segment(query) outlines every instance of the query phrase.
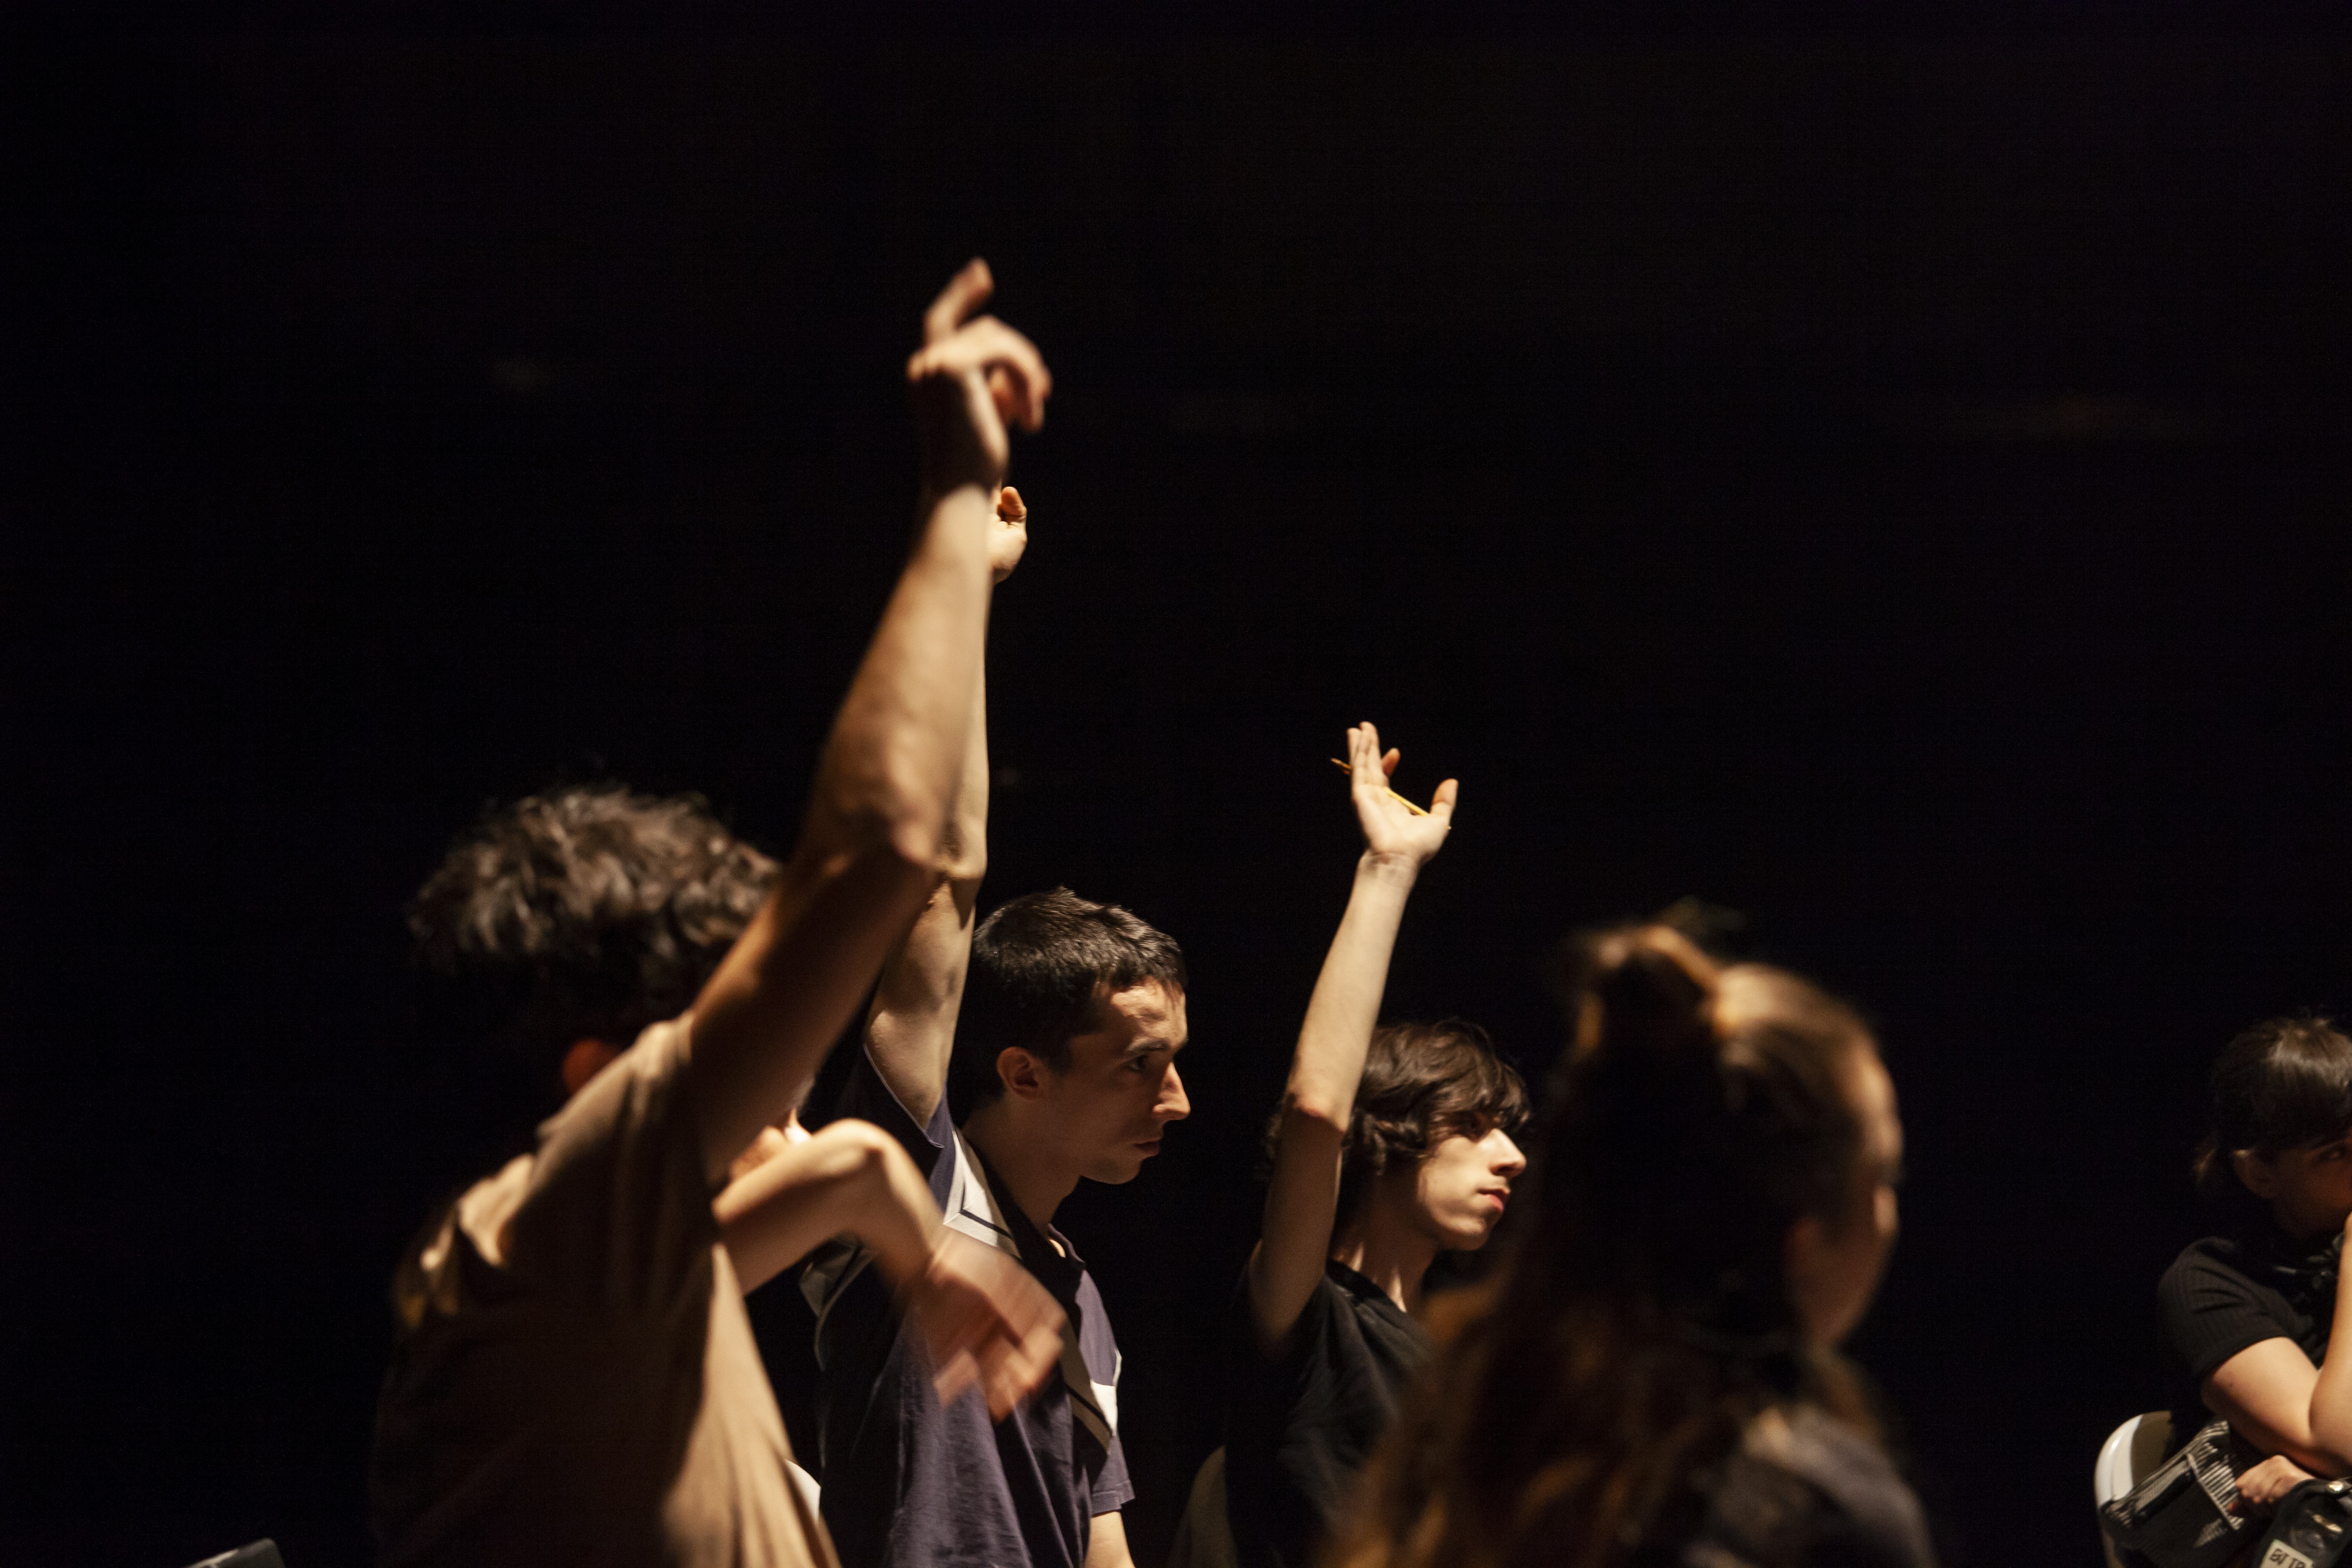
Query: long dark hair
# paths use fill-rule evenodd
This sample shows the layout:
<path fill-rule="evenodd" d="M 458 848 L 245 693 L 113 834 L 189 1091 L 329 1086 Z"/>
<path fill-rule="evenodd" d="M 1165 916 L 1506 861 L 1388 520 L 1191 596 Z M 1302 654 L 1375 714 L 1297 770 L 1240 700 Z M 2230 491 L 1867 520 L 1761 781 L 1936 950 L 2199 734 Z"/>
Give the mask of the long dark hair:
<path fill-rule="evenodd" d="M 2210 1124 L 2192 1165 L 2200 1193 L 2216 1223 L 2231 1233 L 2259 1230 L 2268 1222 L 2269 1207 L 2239 1181 L 2231 1156 L 2242 1150 L 2271 1158 L 2293 1149 L 2341 1138 L 2352 1125 L 2352 1042 L 2326 1017 L 2306 1016 L 2269 1019 L 2249 1027 L 2233 1038 L 2216 1059 L 2210 1074 Z"/>
<path fill-rule="evenodd" d="M 1785 1279 L 1785 1237 L 1799 1217 L 1844 1214 L 1864 1133 L 1845 1086 L 1855 1055 L 1874 1048 L 1857 1016 L 1798 976 L 1756 963 L 1720 969 L 1672 929 L 1635 925 L 1602 933 L 1585 944 L 1575 1040 L 1557 1081 L 1538 1157 L 1533 1221 L 1496 1282 L 1479 1290 L 1368 1475 L 1362 1505 L 1336 1561 L 1349 1568 L 1490 1568 L 1537 1562 L 1597 1568 L 1626 1562 L 1663 1520 L 1690 1508 L 1694 1481 L 1729 1453 L 1758 1414 L 1811 1399 L 1873 1432 L 1853 1376 L 1836 1357 L 1805 1341 Z"/>

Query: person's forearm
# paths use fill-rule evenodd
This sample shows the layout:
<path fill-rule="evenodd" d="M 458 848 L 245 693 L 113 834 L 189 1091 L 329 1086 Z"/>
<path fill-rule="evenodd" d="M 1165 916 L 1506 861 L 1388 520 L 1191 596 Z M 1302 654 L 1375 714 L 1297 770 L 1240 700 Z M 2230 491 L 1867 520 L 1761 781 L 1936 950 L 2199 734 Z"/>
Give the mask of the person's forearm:
<path fill-rule="evenodd" d="M 985 647 L 975 658 L 971 699 L 961 773 L 949 820 L 941 866 L 950 882 L 973 888 L 983 879 L 987 865 L 987 828 L 991 784 L 987 726 Z"/>
<path fill-rule="evenodd" d="M 835 1121 L 804 1142 L 784 1151 L 725 1188 L 712 1205 L 743 1290 L 757 1289 L 832 1236 L 849 1233 L 874 1250 L 882 1268 L 902 1285 L 920 1276 L 940 1236 L 940 1217 L 919 1173 L 898 1142 L 868 1122 Z"/>
<path fill-rule="evenodd" d="M 2339 1254 L 2339 1279 L 2333 1308 L 2329 1351 L 2319 1366 L 2310 1405 L 2310 1429 L 2315 1445 L 2323 1454 L 2337 1460 L 2331 1473 L 2343 1474 L 2352 1460 L 2352 1289 L 2345 1289 L 2340 1272 L 2344 1259 Z M 2352 1249 L 2352 1222 L 2348 1222 L 2343 1247 Z"/>
<path fill-rule="evenodd" d="M 918 542 L 828 739 L 803 846 L 822 855 L 881 837 L 906 860 L 927 868 L 937 864 L 948 811 L 966 751 L 987 616 L 989 580 L 985 530 L 993 518 L 993 501 L 978 485 L 964 485 L 927 500 Z"/>
<path fill-rule="evenodd" d="M 1360 859 L 1349 900 L 1312 994 L 1286 1086 L 1285 1108 L 1344 1125 L 1349 1118 L 1380 1010 L 1395 940 L 1418 868 L 1408 862 L 1384 860 L 1367 851 Z"/>

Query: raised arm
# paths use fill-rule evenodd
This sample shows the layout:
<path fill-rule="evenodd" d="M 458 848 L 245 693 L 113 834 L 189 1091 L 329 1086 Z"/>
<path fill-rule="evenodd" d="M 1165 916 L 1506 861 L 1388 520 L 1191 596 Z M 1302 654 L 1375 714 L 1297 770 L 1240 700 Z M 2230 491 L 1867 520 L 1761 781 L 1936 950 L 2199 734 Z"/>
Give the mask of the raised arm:
<path fill-rule="evenodd" d="M 2339 1275 L 2327 1354 L 2316 1368 L 2294 1341 L 2282 1337 L 2263 1341 L 2230 1358 L 2207 1380 L 2203 1391 L 2205 1403 L 2261 1450 L 2292 1459 L 2301 1467 L 2327 1477 L 2352 1474 L 2352 1292 L 2342 1288 Z M 2352 1221 L 2346 1222 L 2345 1245 L 2352 1248 Z"/>
<path fill-rule="evenodd" d="M 1058 1365 L 1063 1312 L 1034 1278 L 1003 1255 L 947 1231 L 921 1173 L 897 1141 L 868 1122 L 842 1119 L 800 1142 L 787 1144 L 726 1188 L 712 1205 L 744 1291 L 769 1280 L 833 1236 L 847 1233 L 863 1242 L 898 1288 L 928 1338 L 943 1403 L 976 1381 L 999 1419 Z"/>
<path fill-rule="evenodd" d="M 1397 929 L 1418 871 L 1445 841 L 1458 792 L 1454 780 L 1439 784 L 1428 816 L 1413 816 L 1386 788 L 1399 753 L 1382 755 L 1376 729 L 1369 721 L 1349 731 L 1352 797 L 1366 838 L 1349 900 L 1312 994 L 1287 1081 L 1260 1242 L 1249 1263 L 1247 1289 L 1261 1342 L 1269 1349 L 1286 1338 L 1323 1275 L 1336 1221 L 1344 1139 L 1379 1012 Z"/>
<path fill-rule="evenodd" d="M 1005 418 L 1036 428 L 1051 382 L 1035 349 L 993 318 L 970 316 L 993 288 L 985 265 L 975 261 L 952 280 L 927 317 L 927 341 L 908 366 L 923 458 L 923 497 L 914 548 L 829 737 L 800 839 L 765 905 L 696 1001 L 694 1047 L 706 1169 L 714 1184 L 764 1125 L 782 1118 L 814 1073 L 931 887 L 965 744 L 989 595 L 988 536 L 1008 453 Z"/>
<path fill-rule="evenodd" d="M 990 775 L 983 659 L 976 663 L 966 744 L 940 873 L 921 913 L 885 964 L 869 1015 L 866 1043 L 879 1076 L 919 1125 L 928 1122 L 943 1093 L 970 955 L 978 892 L 986 869 Z M 990 536 L 992 579 L 1000 584 L 1025 553 L 1027 512 L 1018 490 L 1006 486 L 996 499 L 996 524 Z"/>

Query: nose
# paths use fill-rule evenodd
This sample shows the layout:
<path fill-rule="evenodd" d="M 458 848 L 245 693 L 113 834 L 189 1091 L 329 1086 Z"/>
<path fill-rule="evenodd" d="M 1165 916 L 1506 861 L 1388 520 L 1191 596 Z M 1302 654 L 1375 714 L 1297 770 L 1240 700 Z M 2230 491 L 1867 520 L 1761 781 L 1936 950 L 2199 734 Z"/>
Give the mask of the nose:
<path fill-rule="evenodd" d="M 1525 1170 L 1528 1163 L 1525 1154 L 1508 1135 L 1496 1129 L 1493 1136 L 1499 1142 L 1499 1148 L 1496 1152 L 1492 1169 L 1507 1177 L 1515 1177 Z"/>
<path fill-rule="evenodd" d="M 1165 1070 L 1159 1096 L 1153 1107 L 1153 1114 L 1156 1120 L 1166 1121 L 1184 1119 L 1190 1115 L 1190 1104 L 1179 1073 L 1172 1062 Z"/>

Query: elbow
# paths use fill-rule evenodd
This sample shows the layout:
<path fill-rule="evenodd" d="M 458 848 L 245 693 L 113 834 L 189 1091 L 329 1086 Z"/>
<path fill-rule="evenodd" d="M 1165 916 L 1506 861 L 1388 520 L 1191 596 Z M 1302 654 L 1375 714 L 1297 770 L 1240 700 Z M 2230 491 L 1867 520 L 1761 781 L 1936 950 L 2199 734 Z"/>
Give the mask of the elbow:
<path fill-rule="evenodd" d="M 1286 1097 L 1282 1113 L 1282 1133 L 1287 1138 L 1295 1128 L 1337 1142 L 1344 1140 L 1352 1114 L 1352 1103 L 1342 1105 L 1318 1096 L 1294 1090 Z"/>
<path fill-rule="evenodd" d="M 940 783 L 910 756 L 885 756 L 868 759 L 867 766 L 841 766 L 830 760 L 824 773 L 812 824 L 825 840 L 856 858 L 892 859 L 928 875 L 935 874 L 949 844 L 949 798 Z"/>
<path fill-rule="evenodd" d="M 936 819 L 919 811 L 890 808 L 879 804 L 866 803 L 838 806 L 827 813 L 824 829 L 810 835 L 825 877 L 877 881 L 915 891 L 928 889 L 937 881 L 941 838 Z"/>
<path fill-rule="evenodd" d="M 2291 1456 L 2318 1475 L 2340 1477 L 2352 1473 L 2352 1460 L 2345 1457 L 2352 1454 L 2352 1425 L 2323 1417 L 2315 1417 L 2311 1424 L 2306 1452 Z"/>

